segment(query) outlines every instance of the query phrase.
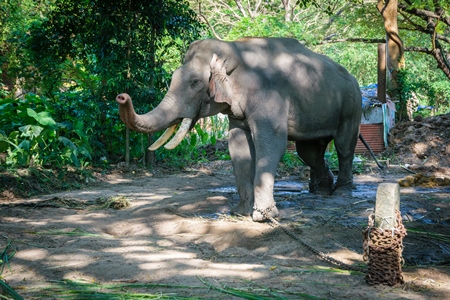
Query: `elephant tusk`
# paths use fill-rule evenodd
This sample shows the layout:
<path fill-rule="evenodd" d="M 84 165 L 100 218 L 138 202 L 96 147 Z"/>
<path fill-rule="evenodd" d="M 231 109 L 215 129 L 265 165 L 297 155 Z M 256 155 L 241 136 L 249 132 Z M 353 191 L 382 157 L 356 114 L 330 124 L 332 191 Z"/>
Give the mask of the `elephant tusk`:
<path fill-rule="evenodd" d="M 168 140 L 175 130 L 175 129 L 177 125 L 176 124 L 172 126 L 166 129 L 166 130 L 158 139 L 158 140 L 153 143 L 148 149 L 148 150 L 153 151 L 157 150 L 160 147 Z"/>
<path fill-rule="evenodd" d="M 189 118 L 184 118 L 176 134 L 175 135 L 164 147 L 169 150 L 174 149 L 183 139 L 189 130 L 193 120 Z"/>

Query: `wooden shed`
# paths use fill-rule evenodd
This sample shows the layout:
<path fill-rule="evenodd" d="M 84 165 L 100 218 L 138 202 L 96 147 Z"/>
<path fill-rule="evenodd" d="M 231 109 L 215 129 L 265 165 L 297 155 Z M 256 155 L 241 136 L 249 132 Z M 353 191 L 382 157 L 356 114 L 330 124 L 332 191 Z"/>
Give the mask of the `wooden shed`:
<path fill-rule="evenodd" d="M 361 91 L 363 100 L 363 108 L 360 132 L 375 154 L 383 152 L 388 142 L 387 140 L 389 131 L 395 124 L 395 104 L 387 97 L 386 103 L 382 103 L 377 100 L 377 85 L 376 84 L 365 87 L 361 87 Z M 359 139 L 355 149 L 355 154 L 368 154 L 369 152 Z"/>

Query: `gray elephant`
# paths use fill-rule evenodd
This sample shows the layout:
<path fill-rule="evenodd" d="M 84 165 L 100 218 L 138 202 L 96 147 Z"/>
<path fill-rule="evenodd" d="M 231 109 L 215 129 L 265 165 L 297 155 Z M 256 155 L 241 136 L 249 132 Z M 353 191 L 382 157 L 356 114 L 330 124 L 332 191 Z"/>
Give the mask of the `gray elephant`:
<path fill-rule="evenodd" d="M 152 133 L 167 128 L 166 132 L 149 148 L 155 150 L 168 140 L 179 123 L 181 124 L 175 136 L 164 146 L 169 150 L 177 146 L 198 119 L 221 112 L 229 116 L 229 149 L 240 200 L 234 212 L 243 215 L 251 215 L 254 221 L 261 221 L 278 215 L 273 196 L 274 179 L 278 163 L 285 152 L 288 140 L 296 142 L 297 153 L 311 169 L 309 188 L 311 193 L 330 194 L 334 191 L 350 192 L 352 185 L 352 163 L 361 120 L 362 102 L 358 82 L 346 69 L 325 56 L 315 53 L 301 45 L 297 40 L 285 38 L 247 38 L 232 42 L 227 42 L 210 39 L 192 42 L 186 55 L 184 64 L 174 72 L 169 90 L 160 104 L 150 112 L 140 115 L 135 114 L 131 99 L 127 94 L 118 94 L 117 99 L 121 119 L 130 129 L 146 133 Z M 332 174 L 325 162 L 324 156 L 327 145 L 333 138 L 339 161 L 339 171 L 336 183 Z"/>

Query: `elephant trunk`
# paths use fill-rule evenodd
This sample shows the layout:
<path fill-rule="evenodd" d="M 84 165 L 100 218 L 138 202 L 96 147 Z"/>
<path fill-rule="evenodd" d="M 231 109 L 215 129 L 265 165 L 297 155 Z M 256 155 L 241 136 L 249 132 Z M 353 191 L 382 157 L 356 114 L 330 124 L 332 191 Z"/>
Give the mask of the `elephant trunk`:
<path fill-rule="evenodd" d="M 135 131 L 146 133 L 153 133 L 160 130 L 167 128 L 172 124 L 167 124 L 168 121 L 166 117 L 166 114 L 159 106 L 150 112 L 145 114 L 140 115 L 136 114 L 131 98 L 128 94 L 122 93 L 117 96 L 116 100 L 119 105 L 119 115 L 123 123 L 129 128 Z"/>
<path fill-rule="evenodd" d="M 120 118 L 125 125 L 132 130 L 144 133 L 153 133 L 167 128 L 166 132 L 153 144 L 148 149 L 153 151 L 157 149 L 168 140 L 174 131 L 177 123 L 180 123 L 179 118 L 169 116 L 169 113 L 173 112 L 172 106 L 170 105 L 169 100 L 165 99 L 153 110 L 145 114 L 139 115 L 135 112 L 131 98 L 127 93 L 117 95 L 116 100 L 119 105 L 119 114 Z M 184 118 L 182 124 L 172 140 L 164 147 L 167 149 L 173 149 L 181 142 L 189 130 L 192 123 L 192 119 Z"/>

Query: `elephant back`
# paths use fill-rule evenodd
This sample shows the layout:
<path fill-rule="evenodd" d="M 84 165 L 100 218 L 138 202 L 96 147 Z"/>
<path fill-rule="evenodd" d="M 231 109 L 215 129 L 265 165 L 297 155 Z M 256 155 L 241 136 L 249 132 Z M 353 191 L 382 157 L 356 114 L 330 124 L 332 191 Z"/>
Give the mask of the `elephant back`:
<path fill-rule="evenodd" d="M 227 42 L 221 41 L 214 39 L 207 39 L 203 40 L 198 40 L 191 43 L 187 53 L 185 54 L 184 64 L 188 64 L 195 60 L 198 60 L 199 65 L 208 66 L 214 53 L 223 60 L 226 61 L 226 68 L 228 76 L 239 64 L 239 59 L 238 50 L 234 42 Z"/>

